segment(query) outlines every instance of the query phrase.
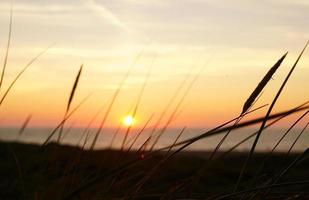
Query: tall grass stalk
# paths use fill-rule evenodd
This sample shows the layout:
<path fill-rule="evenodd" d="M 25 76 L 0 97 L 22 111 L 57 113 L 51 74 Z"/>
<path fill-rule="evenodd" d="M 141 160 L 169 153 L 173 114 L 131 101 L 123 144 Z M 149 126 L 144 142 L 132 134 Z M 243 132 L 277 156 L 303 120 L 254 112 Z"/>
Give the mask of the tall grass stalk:
<path fill-rule="evenodd" d="M 236 144 L 232 147 L 225 151 L 220 155 L 216 161 L 220 160 L 227 156 L 227 155 L 233 151 L 242 144 L 244 143 L 253 137 L 259 132 L 257 131 L 252 134 L 248 136 Z M 284 115 L 276 119 L 264 127 L 264 129 L 266 129 L 278 122 L 284 118 L 288 116 L 289 115 Z M 214 162 L 210 163 L 210 159 L 208 159 L 206 164 L 205 165 L 199 172 L 200 174 L 195 178 L 199 178 L 197 177 L 201 176 L 201 172 L 207 169 L 207 166 L 208 168 L 210 164 L 214 165 Z M 307 101 L 294 109 L 299 108 L 307 104 L 308 103 Z M 193 179 L 193 183 L 198 181 Z M 192 184 L 191 185 L 194 189 L 194 184 Z M 189 181 L 186 183 L 190 182 L 191 184 L 191 181 Z"/>
<path fill-rule="evenodd" d="M 26 195 L 25 195 L 26 193 L 24 181 L 24 177 L 22 169 L 21 163 L 16 153 L 12 147 L 11 144 L 8 144 L 6 145 L 8 150 L 12 155 L 14 160 L 14 164 L 15 163 L 18 175 L 21 182 L 21 188 L 23 196 L 23 199 L 26 199 Z"/>
<path fill-rule="evenodd" d="M 125 82 L 131 73 L 137 62 L 140 58 L 142 55 L 143 51 L 141 51 L 135 59 L 122 79 L 119 84 L 117 89 L 115 91 L 109 104 L 102 120 L 97 131 L 96 130 L 95 136 L 92 143 L 90 147 L 91 150 L 93 150 L 95 146 L 99 136 L 102 130 L 109 115 L 116 100 L 122 88 L 125 83 Z"/>
<path fill-rule="evenodd" d="M 298 122 L 306 116 L 309 112 L 309 111 L 307 111 L 299 117 L 288 129 L 281 137 L 278 141 L 274 146 L 270 152 L 268 153 L 266 157 L 263 161 L 259 168 L 256 172 L 255 179 L 254 177 L 253 182 L 258 176 L 263 169 L 267 162 L 268 162 L 272 155 L 275 151 L 276 149 L 283 140 L 290 132 L 298 123 Z"/>
<path fill-rule="evenodd" d="M 88 135 L 89 135 L 88 133 L 90 132 L 90 128 L 93 123 L 97 118 L 99 114 L 103 111 L 104 107 L 103 105 L 95 114 L 88 123 L 84 130 L 83 131 L 81 136 L 79 140 L 78 141 L 77 145 L 79 145 L 83 138 L 85 137 L 85 141 L 87 137 L 88 140 L 87 134 Z M 85 143 L 88 141 L 83 142 Z"/>
<path fill-rule="evenodd" d="M 262 118 L 257 118 L 253 120 L 248 121 L 235 125 L 230 126 L 225 128 L 218 129 L 211 131 L 209 131 L 205 133 L 195 137 L 179 143 L 174 145 L 175 146 L 179 146 L 177 145 L 183 144 L 183 146 L 182 146 L 172 153 L 170 156 L 171 157 L 183 150 L 190 145 L 196 142 L 201 139 L 215 135 L 225 132 L 231 129 L 237 129 L 245 127 L 259 123 L 263 121 L 264 119 L 264 117 L 260 117 Z M 305 107 L 294 110 L 291 110 L 287 111 L 272 115 L 268 117 L 268 120 L 275 119 L 279 117 L 284 115 L 289 114 L 295 113 L 309 108 L 309 106 L 307 107 Z"/>
<path fill-rule="evenodd" d="M 60 139 L 65 140 L 66 136 L 67 138 L 70 132 L 71 132 L 74 127 L 74 126 L 76 123 L 75 119 L 74 121 L 70 123 L 70 124 L 65 130 L 62 135 L 62 138 Z"/>
<path fill-rule="evenodd" d="M 183 146 L 174 152 L 171 153 L 168 157 L 168 159 L 176 154 L 191 144 L 203 138 L 210 136 L 219 134 L 225 132 L 233 127 L 233 129 L 237 129 L 260 123 L 264 120 L 264 117 L 253 119 L 239 124 L 235 126 L 222 127 L 236 120 L 235 118 L 207 132 L 196 137 L 191 138 L 182 142 L 178 142 L 173 146 L 184 144 Z M 83 191 L 87 189 L 97 183 L 109 177 L 114 176 L 119 173 L 128 168 L 133 166 L 138 163 L 142 159 L 138 158 L 137 159 L 133 159 L 119 166 L 105 172 L 85 182 L 81 185 L 65 196 L 64 199 L 71 199 Z M 270 115 L 267 120 L 275 119 L 285 115 L 289 115 L 305 110 L 309 108 L 309 106 L 305 106 L 297 109 L 292 109 L 278 113 Z M 150 158 L 155 155 L 159 152 L 165 149 L 169 149 L 171 147 L 169 146 L 154 151 L 149 153 L 150 154 L 145 155 L 144 159 Z"/>
<path fill-rule="evenodd" d="M 289 171 L 290 170 L 295 166 L 301 162 L 309 158 L 308 156 L 309 154 L 309 148 L 307 148 L 304 152 L 297 157 L 293 162 L 284 169 L 282 171 L 276 178 L 273 183 L 274 184 L 278 183 L 280 179 L 282 179 Z"/>
<path fill-rule="evenodd" d="M 144 131 L 152 119 L 154 115 L 153 113 L 151 116 L 150 114 L 150 116 L 142 128 L 133 139 L 133 140 L 127 151 L 128 152 L 131 150 L 135 143 L 138 139 L 140 136 Z"/>
<path fill-rule="evenodd" d="M 29 114 L 26 118 L 18 132 L 18 138 L 21 137 L 28 125 L 32 117 L 32 114 Z"/>
<path fill-rule="evenodd" d="M 144 92 L 146 86 L 149 78 L 151 74 L 152 64 L 154 63 L 152 63 L 145 78 L 144 82 L 139 93 L 135 106 L 132 113 L 132 118 L 135 119 L 135 117 L 138 111 L 138 109 L 140 105 Z M 130 124 L 127 128 L 124 138 L 122 142 L 121 148 L 120 152 L 121 150 L 122 152 L 125 147 L 125 144 L 128 136 L 131 130 L 132 126 Z"/>
<path fill-rule="evenodd" d="M 236 125 L 226 126 L 229 124 L 235 121 L 240 117 L 238 116 L 226 122 L 225 122 L 218 126 L 210 130 L 199 135 L 185 140 L 180 142 L 178 142 L 173 146 L 176 147 L 182 145 L 181 149 L 178 149 L 177 152 L 174 152 L 175 154 L 188 146 L 201 139 L 205 138 L 225 132 L 231 129 L 237 129 L 245 127 L 252 125 L 254 125 L 263 121 L 264 117 L 261 117 L 250 120 Z M 295 113 L 300 112 L 309 108 L 309 106 L 305 106 L 307 105 L 309 101 L 307 101 L 301 105 L 289 110 L 281 112 L 271 115 L 268 120 L 276 119 L 281 117 L 290 115 Z M 261 106 L 259 107 L 254 109 L 243 114 L 246 115 L 257 110 L 265 106 Z M 156 150 L 158 151 L 162 150 L 166 150 L 171 146 L 169 146 Z"/>
<path fill-rule="evenodd" d="M 180 107 L 183 103 L 185 99 L 188 95 L 194 85 L 200 76 L 201 74 L 205 69 L 205 66 L 206 68 L 208 62 L 207 61 L 195 75 L 184 92 L 180 99 L 176 105 L 173 111 L 169 117 L 167 121 L 163 127 L 160 131 L 158 135 L 155 139 L 150 149 L 150 151 L 152 151 L 157 143 L 164 133 L 168 127 L 172 122 L 175 118 L 176 114 L 177 114 Z"/>
<path fill-rule="evenodd" d="M 298 57 L 292 68 L 290 70 L 288 74 L 277 93 L 272 102 L 265 116 L 258 133 L 256 136 L 249 153 L 243 166 L 240 172 L 240 174 L 234 188 L 234 191 L 237 191 L 239 185 L 241 181 L 247 167 L 248 163 L 254 152 L 259 139 L 265 126 L 269 116 L 270 116 L 271 112 L 277 101 L 280 95 L 289 79 L 299 61 L 308 44 L 309 41 L 308 41 Z"/>
<path fill-rule="evenodd" d="M 265 159 L 263 160 L 261 165 L 260 166 L 256 171 L 254 176 L 251 181 L 251 185 L 253 185 L 257 180 L 267 162 L 270 160 L 272 155 L 275 151 L 275 150 L 279 145 L 282 141 L 290 132 L 297 124 L 300 120 L 304 118 L 309 112 L 309 111 L 307 111 L 298 118 L 289 128 L 281 137 L 272 149 L 267 155 Z M 255 198 L 256 196 L 260 192 L 258 192 L 252 196 L 251 199 Z M 267 182 L 266 183 L 267 185 Z"/>
<path fill-rule="evenodd" d="M 46 146 L 54 135 L 62 125 L 66 121 L 83 105 L 89 98 L 92 94 L 91 92 L 89 95 L 88 95 L 83 99 L 82 100 L 74 109 L 69 112 L 67 116 L 63 119 L 62 120 L 52 131 L 48 136 L 41 146 Z"/>
<path fill-rule="evenodd" d="M 180 151 L 190 145 L 201 139 L 220 134 L 229 130 L 239 129 L 244 127 L 248 127 L 249 126 L 254 125 L 263 121 L 264 117 L 260 117 L 234 125 L 235 124 L 226 127 L 226 125 L 231 124 L 229 123 L 233 122 L 239 118 L 240 117 L 236 117 L 210 130 L 199 135 L 183 141 L 179 142 L 174 145 L 175 147 L 177 146 L 184 145 L 174 153 L 176 153 Z M 308 108 L 309 108 L 309 106 L 303 106 L 305 107 L 296 108 L 271 115 L 268 120 L 276 119 L 277 118 L 286 115 L 288 115 L 299 112 Z M 260 107 L 246 113 L 247 114 L 256 111 L 256 110 L 262 108 Z"/>
<path fill-rule="evenodd" d="M 219 150 L 222 145 L 231 132 L 232 130 L 232 129 L 228 131 L 222 138 L 219 142 L 218 144 L 212 152 L 208 160 L 209 163 L 213 158 L 215 155 Z M 251 107 L 254 106 L 254 105 L 258 100 L 261 96 L 262 94 L 261 92 L 260 96 L 258 96 L 256 100 L 252 103 L 248 109 L 246 109 L 246 111 L 241 113 L 238 119 L 234 122 L 234 126 L 238 124 L 245 116 L 244 114 L 248 112 L 249 110 L 250 112 Z M 262 108 L 268 105 L 269 104 L 266 104 L 261 107 Z"/>
<path fill-rule="evenodd" d="M 123 125 L 122 122 L 119 122 L 119 123 L 115 131 L 114 130 L 113 136 L 112 138 L 108 149 L 111 149 L 113 145 L 116 138 L 120 132 Z M 136 102 L 135 102 L 126 113 L 131 113 L 134 108 L 136 104 Z"/>
<path fill-rule="evenodd" d="M 117 136 L 121 129 L 121 126 L 123 125 L 119 124 L 117 128 L 116 129 L 116 130 L 113 134 L 113 136 L 111 140 L 110 144 L 108 148 L 110 151 L 112 149 L 114 142 Z"/>
<path fill-rule="evenodd" d="M 51 46 L 48 47 L 41 52 L 36 56 L 29 61 L 22 70 L 18 73 L 2 96 L 0 102 L 0 107 L 4 101 L 11 90 L 14 86 L 17 81 L 23 74 L 34 62 L 51 48 Z"/>
<path fill-rule="evenodd" d="M 303 161 L 309 158 L 308 156 L 309 152 L 309 148 L 307 148 L 304 152 L 296 157 L 287 167 L 282 169 L 280 173 L 277 175 L 276 173 L 273 177 L 271 182 L 270 180 L 270 184 L 265 184 L 269 186 L 277 184 L 283 177 L 287 175 L 292 168 L 299 164 Z M 266 189 L 269 189 L 264 193 L 263 198 L 268 195 L 271 191 L 272 187 Z M 259 192 L 258 190 L 257 192 Z"/>
<path fill-rule="evenodd" d="M 157 130 L 163 119 L 170 108 L 173 104 L 179 94 L 184 87 L 186 82 L 187 82 L 190 77 L 191 73 L 193 70 L 192 68 L 188 74 L 187 72 L 187 74 L 180 84 L 176 89 L 175 91 L 164 108 L 156 122 L 154 126 L 153 126 L 149 135 L 149 138 L 146 139 L 147 143 L 146 142 L 145 148 L 147 148 L 147 146 L 151 141 L 154 136 L 154 134 Z"/>
<path fill-rule="evenodd" d="M 242 114 L 246 112 L 251 106 L 255 100 L 259 95 L 267 84 L 271 79 L 274 74 L 280 66 L 283 61 L 288 53 L 289 52 L 287 52 L 276 62 L 274 66 L 270 68 L 270 69 L 252 93 L 246 101 L 243 107 L 243 109 Z"/>
<path fill-rule="evenodd" d="M 291 154 L 290 153 L 297 142 L 302 135 L 305 131 L 309 124 L 309 122 L 308 122 L 301 131 L 295 139 L 291 146 L 290 147 L 286 154 L 286 158 L 287 157 Z"/>
<path fill-rule="evenodd" d="M 209 157 L 206 161 L 205 163 L 197 172 L 192 178 L 192 181 L 188 181 L 190 182 L 190 190 L 188 196 L 189 197 L 190 197 L 193 191 L 193 190 L 198 183 L 200 178 L 206 170 L 213 159 L 215 155 L 219 150 L 221 146 L 224 142 L 225 140 L 231 132 L 232 129 L 231 129 L 224 135 L 216 146 L 214 150 L 211 153 Z M 238 119 L 234 122 L 234 126 L 238 124 L 244 116 L 244 114 L 249 111 L 250 111 L 250 107 L 246 112 L 241 114 L 240 115 Z M 251 107 L 257 102 L 260 96 L 259 96 L 255 102 L 251 105 Z M 263 106 L 267 106 L 267 103 L 266 105 Z"/>
<path fill-rule="evenodd" d="M 245 194 L 261 190 L 265 190 L 275 188 L 279 188 L 292 186 L 299 185 L 309 185 L 309 181 L 297 181 L 293 182 L 284 182 L 282 183 L 269 185 L 265 186 L 261 186 L 244 190 L 242 191 L 230 193 L 231 194 L 222 195 L 214 199 L 214 200 L 218 200 L 231 199 L 233 197 L 234 197 Z"/>
<path fill-rule="evenodd" d="M 250 139 L 256 135 L 259 131 L 257 131 L 255 132 L 242 140 L 228 150 L 223 153 L 220 157 L 221 158 L 225 157 L 228 154 L 234 150 L 242 144 Z M 285 115 L 284 115 L 278 118 L 271 122 L 263 128 L 266 129 L 274 124 L 278 122 L 282 119 L 290 115 L 287 115 L 289 114 Z M 293 108 L 296 109 L 300 108 L 302 107 L 309 103 L 309 101 L 306 102 L 302 104 L 297 107 Z"/>
<path fill-rule="evenodd" d="M 77 74 L 71 91 L 68 101 L 65 113 L 63 118 L 66 118 L 66 116 L 68 113 L 70 109 L 71 104 L 75 94 L 75 92 L 77 88 L 79 81 L 80 77 L 83 67 L 83 65 L 81 65 L 79 70 Z M 64 127 L 65 121 L 61 126 L 59 132 L 57 143 L 60 143 L 63 129 Z"/>
<path fill-rule="evenodd" d="M 8 37 L 6 49 L 4 60 L 4 61 L 1 74 L 0 83 L 0 90 L 2 86 L 2 85 L 5 72 L 7 64 L 8 58 L 10 47 L 11 40 L 12 28 L 13 12 L 13 6 L 11 1 L 10 13 L 9 26 Z"/>
<path fill-rule="evenodd" d="M 129 195 L 134 198 L 141 189 L 142 187 L 146 182 L 148 180 L 152 177 L 155 173 L 168 159 L 168 155 L 173 147 L 177 142 L 186 129 L 186 127 L 183 127 L 180 132 L 176 138 L 173 143 L 165 154 L 164 158 L 162 159 L 148 172 L 135 186 L 134 192 L 133 192 Z"/>

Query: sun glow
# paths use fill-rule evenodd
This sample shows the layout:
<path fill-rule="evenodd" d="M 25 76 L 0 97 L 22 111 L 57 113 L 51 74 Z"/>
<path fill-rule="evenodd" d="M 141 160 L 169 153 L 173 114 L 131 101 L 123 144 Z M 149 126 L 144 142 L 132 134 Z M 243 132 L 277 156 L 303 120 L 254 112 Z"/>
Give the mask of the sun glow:
<path fill-rule="evenodd" d="M 134 117 L 132 115 L 128 115 L 124 117 L 122 122 L 123 122 L 124 125 L 128 127 L 133 125 L 135 120 L 134 121 Z"/>

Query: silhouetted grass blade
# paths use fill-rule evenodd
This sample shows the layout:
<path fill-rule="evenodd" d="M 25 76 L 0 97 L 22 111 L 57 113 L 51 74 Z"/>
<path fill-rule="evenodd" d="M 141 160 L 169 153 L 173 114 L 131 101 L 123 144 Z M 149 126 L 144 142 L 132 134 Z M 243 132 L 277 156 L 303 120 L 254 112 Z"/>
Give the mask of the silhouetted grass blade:
<path fill-rule="evenodd" d="M 0 90 L 2 85 L 2 84 L 5 72 L 5 71 L 7 64 L 8 56 L 10 48 L 11 38 L 12 29 L 12 25 L 13 11 L 12 6 L 11 4 L 10 15 L 9 28 L 8 39 L 7 43 L 6 52 L 5 54 L 3 66 L 1 75 L 0 84 Z"/>
<path fill-rule="evenodd" d="M 244 104 L 242 114 L 246 112 L 250 107 L 255 100 L 261 92 L 272 77 L 273 75 L 279 67 L 285 58 L 288 52 L 284 54 L 274 65 L 267 73 L 255 89 Z"/>
<path fill-rule="evenodd" d="M 83 65 L 81 65 L 75 80 L 72 90 L 70 94 L 70 96 L 67 106 L 67 111 L 69 111 L 72 100 L 73 100 L 76 89 L 77 88 L 80 77 L 83 67 Z"/>
<path fill-rule="evenodd" d="M 255 148 L 259 140 L 261 134 L 268 120 L 272 110 L 278 99 L 285 86 L 294 70 L 303 54 L 307 46 L 309 41 L 307 41 L 307 42 L 303 49 L 296 60 L 289 72 L 284 81 L 280 87 L 269 108 L 265 116 L 258 133 L 256 136 L 249 153 L 246 159 L 245 163 L 242 168 L 238 179 L 234 189 L 234 192 L 237 191 L 238 186 L 246 169 L 246 167 L 255 150 Z"/>

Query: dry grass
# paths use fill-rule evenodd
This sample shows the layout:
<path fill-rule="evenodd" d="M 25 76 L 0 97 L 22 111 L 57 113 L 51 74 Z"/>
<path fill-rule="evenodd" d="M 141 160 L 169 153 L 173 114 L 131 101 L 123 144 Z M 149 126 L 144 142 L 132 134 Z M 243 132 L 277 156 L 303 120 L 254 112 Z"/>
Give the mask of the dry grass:
<path fill-rule="evenodd" d="M 8 58 L 10 47 L 11 40 L 12 28 L 13 12 L 13 8 L 11 4 L 10 14 L 9 27 L 8 39 L 7 42 L 6 51 L 5 55 L 4 60 L 1 76 L 0 81 L 0 88 L 1 90 L 3 80 L 4 78 L 6 68 L 7 64 Z"/>
<path fill-rule="evenodd" d="M 60 159 L 65 155 L 60 155 L 52 160 L 48 159 L 42 167 L 48 172 L 58 169 L 62 169 L 57 175 L 53 174 L 57 179 L 57 184 L 61 186 L 58 192 L 58 199 L 77 199 L 88 191 L 92 196 L 98 195 L 90 192 L 103 184 L 105 186 L 104 191 L 100 193 L 102 200 L 119 188 L 126 187 L 121 199 L 137 199 L 145 197 L 160 197 L 164 199 L 174 199 L 178 195 L 184 198 L 196 195 L 195 191 L 199 186 L 200 179 L 207 179 L 205 174 L 211 174 L 210 170 L 215 167 L 242 144 L 255 137 L 254 141 L 243 165 L 234 172 L 233 176 L 239 174 L 236 184 L 229 187 L 226 191 L 235 189 L 227 194 L 215 193 L 215 199 L 229 199 L 233 197 L 252 198 L 266 198 L 276 188 L 309 184 L 308 180 L 289 182 L 283 182 L 290 172 L 307 159 L 309 150 L 305 149 L 303 153 L 290 162 L 288 159 L 293 148 L 304 132 L 309 123 L 308 122 L 295 138 L 290 147 L 284 155 L 284 165 L 273 169 L 276 173 L 268 174 L 267 180 L 261 180 L 254 177 L 243 182 L 244 175 L 247 171 L 254 153 L 256 146 L 263 131 L 288 116 L 305 111 L 290 127 L 276 143 L 272 149 L 263 160 L 259 167 L 255 166 L 253 170 L 257 176 L 264 172 L 264 168 L 269 160 L 274 161 L 271 156 L 282 141 L 297 124 L 301 120 L 309 113 L 308 102 L 288 110 L 272 114 L 272 110 L 309 43 L 307 42 L 282 84 L 271 103 L 265 115 L 244 121 L 244 117 L 267 106 L 268 104 L 252 109 L 265 87 L 286 57 L 287 53 L 282 56 L 266 74 L 246 101 L 240 115 L 210 130 L 185 140 L 179 141 L 187 127 L 182 128 L 173 143 L 162 148 L 155 148 L 160 139 L 179 114 L 183 103 L 206 66 L 201 67 L 191 78 L 191 71 L 182 81 L 163 109 L 153 127 L 147 127 L 153 118 L 154 114 L 150 115 L 141 129 L 130 138 L 131 126 L 127 127 L 122 142 L 120 153 L 115 154 L 112 150 L 107 152 L 111 153 L 101 157 L 95 157 L 101 162 L 106 162 L 109 167 L 105 169 L 105 165 L 94 168 L 86 169 L 86 174 L 82 178 L 78 177 L 85 169 L 80 167 L 83 163 L 94 158 L 87 157 L 85 148 L 87 143 L 90 142 L 90 155 L 97 155 L 94 149 L 109 117 L 112 112 L 116 102 L 123 87 L 144 51 L 141 51 L 120 81 L 109 102 L 103 115 L 98 128 L 94 133 L 93 141 L 91 141 L 91 126 L 105 107 L 100 108 L 85 128 L 76 145 L 82 147 L 73 150 L 66 162 Z M 154 189 L 150 191 L 145 190 L 147 184 L 157 177 L 160 173 L 164 172 L 164 167 L 169 166 L 171 161 L 184 150 L 191 145 L 201 140 L 224 133 L 225 134 L 213 150 L 197 169 L 184 177 L 182 173 L 178 175 L 181 179 L 158 182 L 158 187 L 166 187 L 165 193 L 155 193 L 161 189 Z M 86 97 L 71 110 L 71 105 L 77 92 L 83 68 L 81 64 L 70 92 L 64 116 L 60 123 L 55 127 L 42 144 L 45 150 L 55 134 L 59 131 L 57 146 L 61 141 L 63 128 L 66 122 L 86 101 L 90 96 Z M 259 130 L 240 141 L 228 150 L 215 157 L 228 136 L 234 137 L 230 132 L 253 125 L 260 125 Z M 28 62 L 16 76 L 5 91 L 0 99 L 0 107 L 17 82 L 17 81 L 34 62 L 50 48 L 48 47 Z M 2 89 L 10 51 L 13 12 L 11 8 L 8 39 L 0 81 L 0 89 Z M 138 113 L 147 84 L 151 74 L 151 67 L 150 67 L 136 99 L 131 113 L 134 118 Z M 24 182 L 24 172 L 22 164 L 10 145 L 8 149 L 13 158 L 17 169 L 18 176 L 22 184 L 23 198 L 26 198 L 27 191 Z M 148 128 L 150 129 L 150 135 L 136 151 L 131 150 Z M 23 133 L 27 127 L 33 115 L 29 115 L 20 128 L 19 135 Z M 112 149 L 114 142 L 121 131 L 121 125 L 115 131 L 108 148 Z M 141 168 L 141 165 L 148 162 L 152 163 Z M 71 134 L 69 127 L 66 134 Z M 197 158 L 190 158 L 193 163 Z M 61 151 L 65 154 L 71 150 Z M 36 191 L 34 197 L 39 199 Z M 216 181 L 214 178 L 209 181 Z"/>
<path fill-rule="evenodd" d="M 255 150 L 256 146 L 268 119 L 270 115 L 272 110 L 276 103 L 280 95 L 289 79 L 299 61 L 305 50 L 307 46 L 309 41 L 308 41 L 303 49 L 292 67 L 281 86 L 278 91 L 271 104 L 265 116 L 258 133 L 256 136 L 249 153 L 247 158 L 240 173 L 239 177 L 235 186 L 234 191 L 237 191 L 238 187 L 243 175 L 244 175 L 246 168 L 247 165 Z"/>
<path fill-rule="evenodd" d="M 68 101 L 65 113 L 63 118 L 65 119 L 70 109 L 71 104 L 75 94 L 75 92 L 77 88 L 79 81 L 81 73 L 82 73 L 83 65 L 81 65 L 79 70 L 77 74 L 71 91 Z M 65 120 L 61 125 L 60 128 L 57 142 L 59 143 L 61 142 L 62 132 L 65 124 Z"/>

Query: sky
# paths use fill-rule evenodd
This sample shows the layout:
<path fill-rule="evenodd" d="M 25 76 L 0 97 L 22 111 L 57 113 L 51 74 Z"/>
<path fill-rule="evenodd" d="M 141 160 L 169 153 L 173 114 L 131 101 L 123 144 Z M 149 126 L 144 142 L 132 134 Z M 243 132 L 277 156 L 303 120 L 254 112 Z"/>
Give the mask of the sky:
<path fill-rule="evenodd" d="M 256 106 L 270 103 L 299 53 L 309 38 L 309 2 L 305 0 L 265 0 L 247 1 L 237 0 L 233 1 L 183 0 L 20 0 L 13 0 L 13 19 L 11 45 L 8 62 L 0 95 L 4 92 L 19 71 L 36 55 L 51 45 L 50 49 L 36 61 L 30 67 L 19 80 L 0 108 L 0 126 L 20 126 L 30 113 L 32 117 L 30 126 L 53 126 L 61 120 L 64 114 L 71 89 L 78 69 L 83 63 L 84 69 L 72 104 L 73 108 L 88 94 L 93 94 L 72 117 L 68 123 L 84 127 L 102 106 L 103 110 L 92 126 L 97 126 L 108 106 L 116 89 L 128 70 L 132 69 L 117 98 L 105 126 L 118 126 L 123 117 L 130 113 L 135 105 L 148 73 L 150 74 L 136 114 L 136 126 L 142 126 L 152 114 L 153 118 L 150 124 L 154 124 L 181 84 L 186 80 L 184 87 L 171 104 L 161 124 L 167 121 L 193 79 L 201 71 L 197 80 L 190 89 L 170 126 L 209 127 L 239 115 L 245 101 L 268 70 L 285 52 L 289 52 L 286 59 L 265 89 Z M 309 99 L 309 54 L 307 49 L 274 108 L 274 112 L 289 109 Z M 8 35 L 11 0 L 1 0 L 0 5 L 0 61 L 3 63 Z M 294 119 L 293 117 L 280 125 L 285 126 Z M 254 114 L 258 116 L 265 114 L 265 109 Z"/>

